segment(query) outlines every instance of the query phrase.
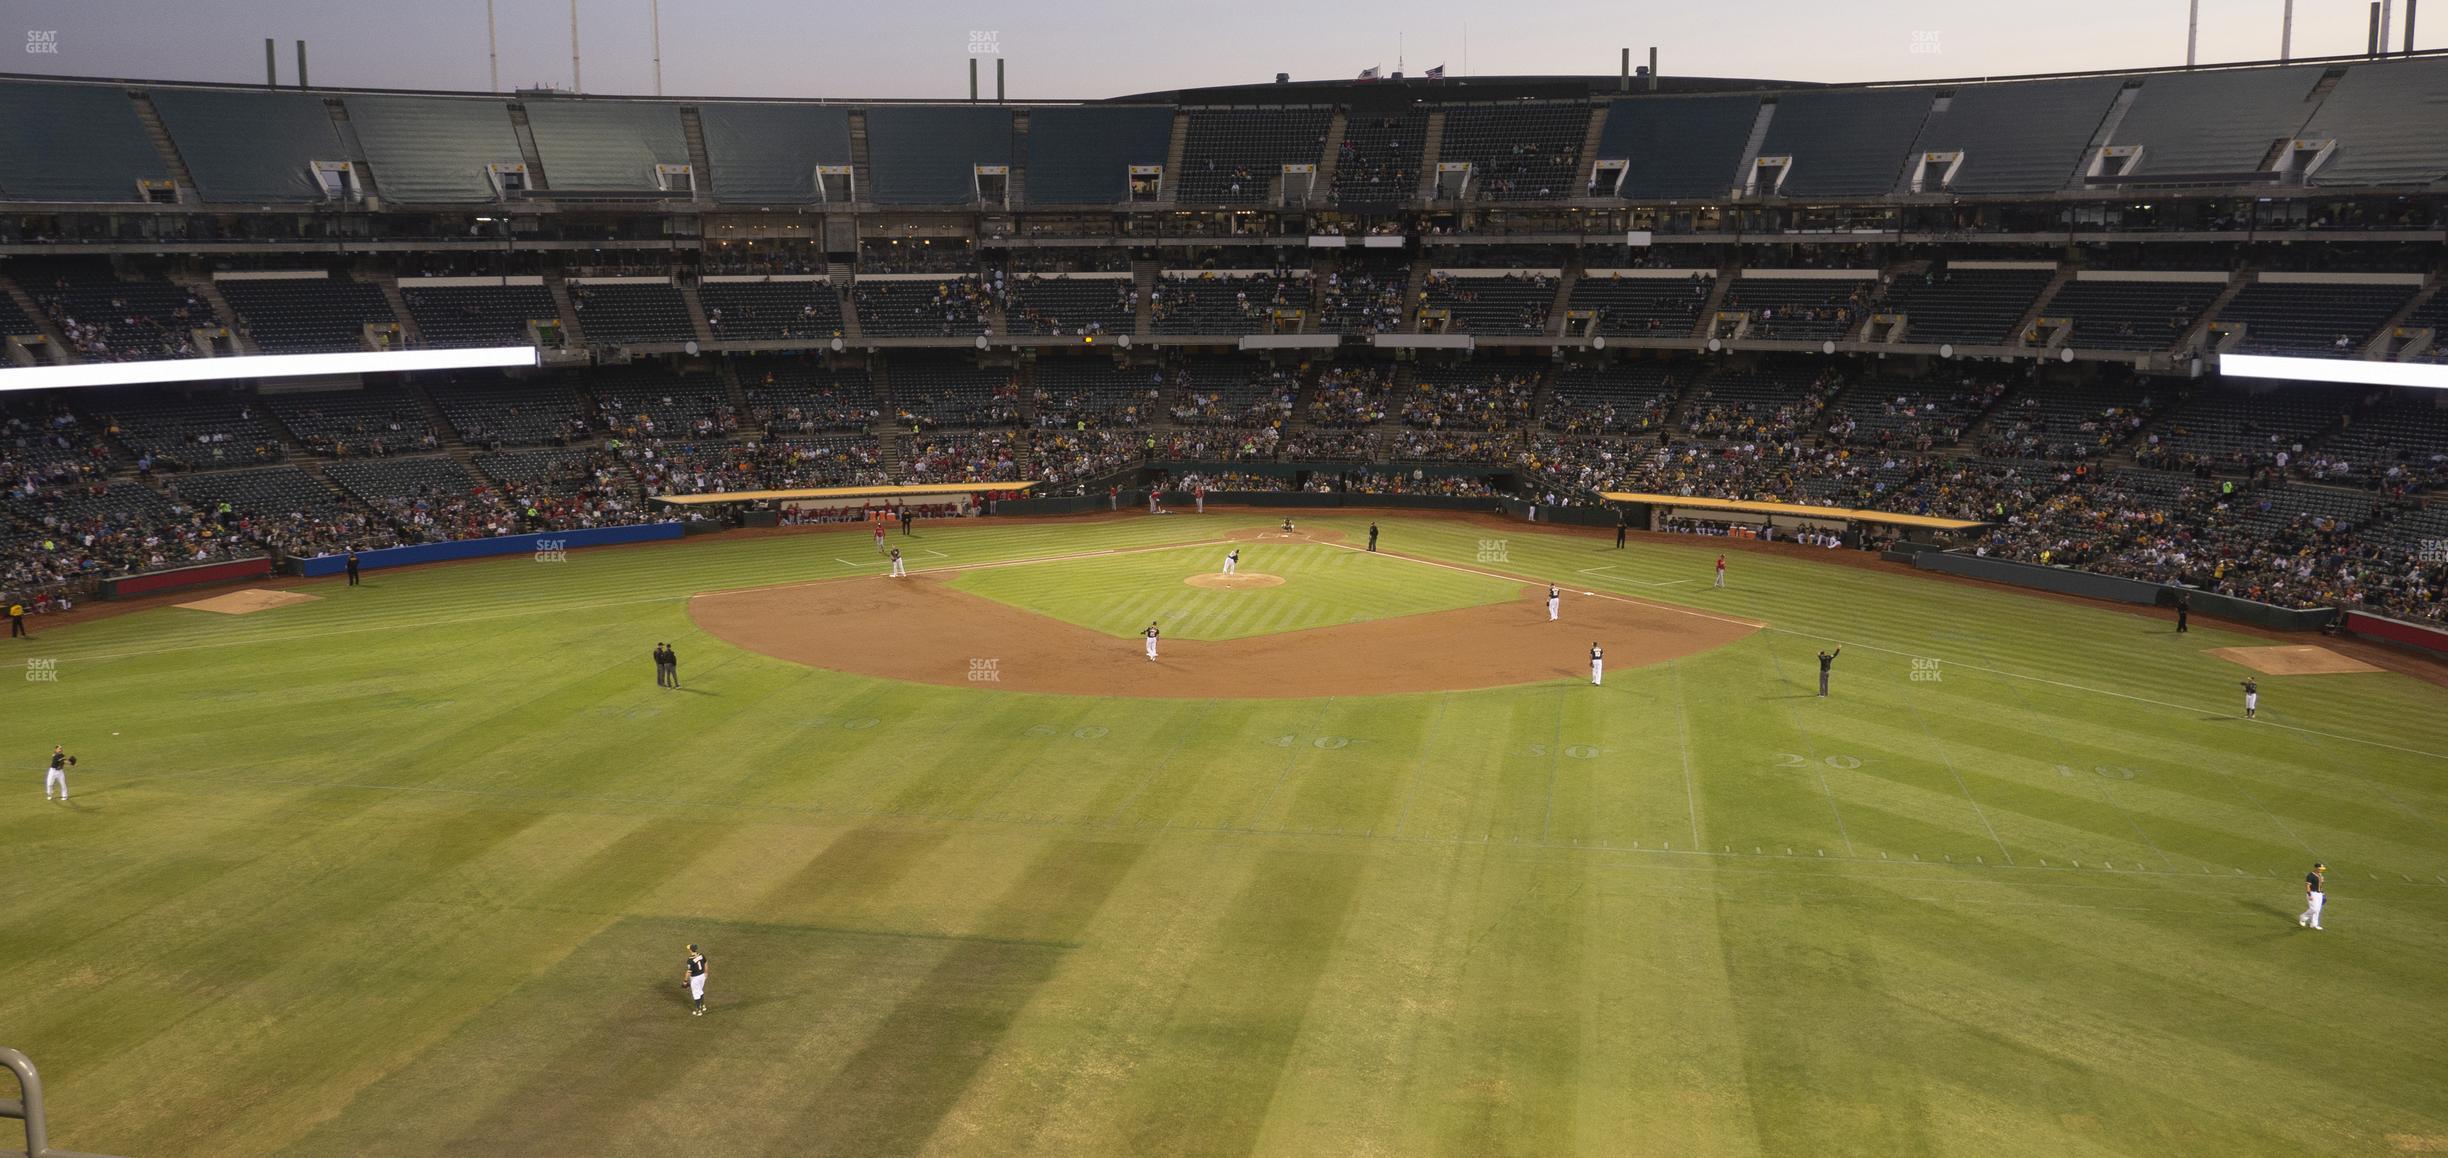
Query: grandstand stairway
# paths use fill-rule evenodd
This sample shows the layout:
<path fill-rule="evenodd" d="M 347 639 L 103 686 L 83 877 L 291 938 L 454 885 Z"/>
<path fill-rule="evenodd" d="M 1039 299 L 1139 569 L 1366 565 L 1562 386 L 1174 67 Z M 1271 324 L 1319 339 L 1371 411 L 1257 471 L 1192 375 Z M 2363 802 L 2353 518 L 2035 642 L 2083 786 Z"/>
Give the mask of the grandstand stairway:
<path fill-rule="evenodd" d="M 407 388 L 408 392 L 416 401 L 427 422 L 445 448 L 464 447 L 464 442 L 460 434 L 445 412 L 428 391 L 412 383 Z M 386 280 L 385 285 L 394 285 Z"/>
<path fill-rule="evenodd" d="M 1591 189 L 1606 124 L 1611 107 L 1609 102 L 1600 101 L 1594 104 L 1580 152 L 1580 160 L 1572 193 L 1578 195 Z"/>
<path fill-rule="evenodd" d="M 2075 277 L 2075 270 L 2071 265 L 2061 262 L 2049 282 L 2035 298 L 2030 306 L 2018 320 L 2009 337 L 2008 346 L 2019 347 L 2026 345 L 2026 336 L 2041 317 L 2046 316 L 2046 307 Z"/>
<path fill-rule="evenodd" d="M 131 99 L 136 113 L 149 139 L 175 182 L 181 198 L 200 197 L 187 167 L 175 143 L 169 135 L 149 95 L 142 92 L 132 92 Z"/>
<path fill-rule="evenodd" d="M 512 123 L 514 136 L 520 148 L 522 160 L 528 166 L 529 188 L 536 190 L 547 190 L 551 188 L 541 161 L 529 120 L 523 104 L 515 102 L 508 105 L 509 116 Z"/>
<path fill-rule="evenodd" d="M 1739 260 L 1730 253 L 1721 264 L 1690 332 L 1686 337 L 1705 341 L 1713 328 L 1718 311 L 1722 308 L 1739 270 Z"/>
<path fill-rule="evenodd" d="M 241 325 L 238 316 L 209 277 L 171 275 L 167 280 L 193 293 L 210 308 L 216 321 L 227 330 L 233 347 L 239 354 L 256 354 L 262 351 Z"/>
<path fill-rule="evenodd" d="M 692 201 L 704 202 L 712 200 L 712 170 L 705 142 L 701 118 L 697 106 L 690 105 L 679 109 L 693 180 Z M 689 298 L 694 312 L 695 302 L 693 291 L 684 290 L 684 296 Z M 699 329 L 702 337 L 706 331 L 701 319 Z"/>
<path fill-rule="evenodd" d="M 422 348 L 423 344 L 421 332 L 412 312 L 408 308 L 396 278 L 382 277 L 374 280 L 381 290 L 392 313 L 401 327 L 401 335 L 408 348 Z"/>
<path fill-rule="evenodd" d="M 1152 300 L 1160 263 L 1154 260 L 1134 260 L 1133 265 L 1133 282 L 1137 297 L 1132 332 L 1135 342 L 1152 337 Z"/>
<path fill-rule="evenodd" d="M 1431 261 L 1424 246 L 1411 266 L 1403 295 L 1396 333 L 1417 333 L 1420 322 L 1419 303 L 1425 290 L 1431 266 Z"/>
<path fill-rule="evenodd" d="M 1024 109 L 1013 113 L 1011 151 L 1007 173 L 1005 203 L 1007 207 L 1016 208 L 1026 204 L 1026 164 L 1029 115 Z"/>
<path fill-rule="evenodd" d="M 586 343 L 584 333 L 579 324 L 578 313 L 570 296 L 564 275 L 557 269 L 544 274 L 544 283 L 553 300 L 563 328 L 564 346 L 572 348 L 582 348 Z"/>
<path fill-rule="evenodd" d="M 1313 185 L 1317 197 L 1321 199 L 1333 188 L 1340 148 L 1345 136 L 1348 124 L 1348 112 L 1339 105 L 1331 115 Z"/>
<path fill-rule="evenodd" d="M 2253 275 L 2250 270 L 2237 270 L 2231 274 L 2227 283 L 2209 305 L 2204 308 L 2192 326 L 2185 331 L 2172 352 L 2177 357 L 2207 350 L 2211 335 L 2210 329 L 2220 315 L 2251 282 Z"/>
<path fill-rule="evenodd" d="M 1429 113 L 1421 152 L 1419 180 L 1415 200 L 1422 203 L 1435 201 L 1438 164 L 1441 158 L 1441 145 L 1446 116 L 1445 111 L 1440 108 Z"/>
<path fill-rule="evenodd" d="M 697 286 L 694 282 L 675 278 L 674 285 L 687 311 L 697 341 L 701 343 L 712 343 L 714 337 L 701 302 Z"/>
<path fill-rule="evenodd" d="M 866 115 L 864 109 L 854 108 L 848 112 L 851 157 L 854 187 L 858 201 L 865 202 L 872 200 L 870 153 Z"/>
<path fill-rule="evenodd" d="M 1187 109 L 1177 107 L 1172 119 L 1161 194 L 1158 203 L 1168 207 L 1178 201 L 1178 189 L 1184 171 L 1190 115 Z"/>
<path fill-rule="evenodd" d="M 2437 335 L 2418 335 L 2404 347 L 2395 347 L 2395 336 L 2400 328 L 2406 327 L 2411 319 L 2433 299 L 2440 286 L 2439 273 L 2435 270 L 2425 275 L 2423 285 L 2384 322 L 2358 357 L 2380 360 L 2411 360 L 2429 349 Z"/>
<path fill-rule="evenodd" d="M 346 150 L 346 159 L 350 161 L 354 169 L 359 188 L 368 199 L 375 199 L 380 195 L 365 149 L 342 100 L 334 98 L 325 101 L 332 123 Z"/>
<path fill-rule="evenodd" d="M 1557 281 L 1556 293 L 1549 307 L 1549 325 L 1542 336 L 1552 338 L 1560 335 L 1567 318 L 1571 293 L 1586 266 L 1582 251 L 1577 247 L 1570 252 Z"/>
<path fill-rule="evenodd" d="M 0 276 L 0 294 L 5 294 L 37 329 L 57 358 L 65 362 L 81 361 L 56 325 L 34 299 L 11 278 Z"/>

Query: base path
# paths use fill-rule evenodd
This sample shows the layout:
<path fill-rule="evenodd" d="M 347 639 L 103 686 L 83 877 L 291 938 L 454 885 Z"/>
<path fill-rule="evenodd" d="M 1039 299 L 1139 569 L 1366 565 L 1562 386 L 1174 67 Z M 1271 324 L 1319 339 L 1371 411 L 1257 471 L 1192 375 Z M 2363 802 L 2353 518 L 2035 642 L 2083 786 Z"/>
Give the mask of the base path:
<path fill-rule="evenodd" d="M 1114 637 L 951 588 L 930 575 L 901 580 L 857 579 L 699 595 L 688 606 L 698 626 L 742 649 L 812 666 L 896 680 L 1024 692 L 1160 698 L 1306 698 L 1492 688 L 1557 680 L 1588 680 L 1588 645 L 1597 640 L 1617 672 L 1721 647 L 1756 631 L 1750 624 L 1634 602 L 1602 599 L 1568 600 L 1562 622 L 1546 621 L 1543 588 L 1525 587 L 1513 602 L 1225 641 L 1161 640 L 1159 661 L 1148 662 L 1139 637 Z"/>

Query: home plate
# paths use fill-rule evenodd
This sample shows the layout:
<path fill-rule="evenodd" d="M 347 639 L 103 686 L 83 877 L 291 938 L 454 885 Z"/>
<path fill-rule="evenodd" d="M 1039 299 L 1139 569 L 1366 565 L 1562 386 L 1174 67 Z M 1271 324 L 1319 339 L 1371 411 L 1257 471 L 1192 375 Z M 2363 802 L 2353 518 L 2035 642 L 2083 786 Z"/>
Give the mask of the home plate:
<path fill-rule="evenodd" d="M 2377 672 L 2382 669 L 2317 645 L 2212 648 L 2205 653 L 2235 662 L 2264 674 L 2285 675 Z"/>
<path fill-rule="evenodd" d="M 248 614 L 299 603 L 317 600 L 321 597 L 296 592 L 259 589 L 245 589 L 202 600 L 178 604 L 177 607 L 231 615 Z"/>

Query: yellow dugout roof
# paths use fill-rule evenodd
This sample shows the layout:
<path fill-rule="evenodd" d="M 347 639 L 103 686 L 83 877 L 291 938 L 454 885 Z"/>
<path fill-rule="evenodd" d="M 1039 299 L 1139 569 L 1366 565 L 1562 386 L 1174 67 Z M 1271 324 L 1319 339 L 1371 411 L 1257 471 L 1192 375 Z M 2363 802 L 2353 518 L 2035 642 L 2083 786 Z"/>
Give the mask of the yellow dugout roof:
<path fill-rule="evenodd" d="M 1608 501 L 1779 516 L 1851 521 L 1895 526 L 1952 531 L 1968 530 L 1988 525 L 1983 522 L 1857 509 L 1631 492 L 1605 492 L 1600 496 Z"/>
<path fill-rule="evenodd" d="M 1035 481 L 951 484 L 918 484 L 726 492 L 655 496 L 658 502 L 686 506 L 765 501 L 881 499 L 896 499 L 995 492 L 1026 492 L 1037 486 Z"/>

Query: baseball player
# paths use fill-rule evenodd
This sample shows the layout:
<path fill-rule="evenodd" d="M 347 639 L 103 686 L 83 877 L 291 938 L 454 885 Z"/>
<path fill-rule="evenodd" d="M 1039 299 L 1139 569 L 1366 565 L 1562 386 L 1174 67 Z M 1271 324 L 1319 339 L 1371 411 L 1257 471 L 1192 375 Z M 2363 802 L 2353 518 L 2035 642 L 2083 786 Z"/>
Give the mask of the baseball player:
<path fill-rule="evenodd" d="M 1841 653 L 1841 644 L 1832 652 L 1821 651 L 1817 656 L 1819 667 L 1819 689 L 1817 695 L 1821 698 L 1828 697 L 1832 663 Z"/>
<path fill-rule="evenodd" d="M 872 523 L 872 536 L 875 548 L 880 554 L 886 550 L 886 533 L 885 526 L 880 515 Z"/>
<path fill-rule="evenodd" d="M 692 1016 L 702 1016 L 706 1011 L 704 997 L 707 975 L 707 960 L 696 945 L 690 943 L 684 965 L 686 981 L 693 1005 Z"/>
<path fill-rule="evenodd" d="M 1291 517 L 1287 515 L 1282 521 L 1281 526 L 1281 530 L 1286 533 L 1294 532 L 1294 523 Z"/>
<path fill-rule="evenodd" d="M 1154 661 L 1158 659 L 1158 640 L 1161 635 L 1156 621 L 1151 621 L 1150 625 L 1142 632 L 1145 639 L 1145 649 L 1147 660 Z"/>
<path fill-rule="evenodd" d="M 1368 536 L 1367 551 L 1376 552 L 1379 536 L 1379 528 L 1373 520 L 1368 527 Z"/>
<path fill-rule="evenodd" d="M 1592 680 L 1593 685 L 1601 685 L 1603 669 L 1603 650 L 1597 642 L 1593 641 L 1590 650 L 1590 657 Z"/>
<path fill-rule="evenodd" d="M 1714 573 L 1714 587 L 1719 588 L 1724 588 L 1726 575 L 1726 559 L 1722 554 L 1716 558 Z"/>
<path fill-rule="evenodd" d="M 2325 901 L 2325 864 L 2316 862 L 2305 878 L 2307 909 L 2299 916 L 2298 925 L 2318 931 L 2322 928 L 2320 921 Z"/>
<path fill-rule="evenodd" d="M 1560 617 L 1560 589 L 1555 585 L 1551 583 L 1547 593 L 1546 606 L 1549 622 L 1558 621 Z"/>
<path fill-rule="evenodd" d="M 1237 547 L 1227 555 L 1223 565 L 1222 574 L 1228 576 L 1236 574 L 1239 555 Z"/>
<path fill-rule="evenodd" d="M 65 753 L 62 746 L 56 745 L 51 755 L 46 772 L 44 786 L 46 801 L 52 800 L 52 787 L 57 786 L 57 799 L 64 804 L 68 799 L 68 788 L 64 770 L 75 765 L 76 758 Z"/>
<path fill-rule="evenodd" d="M 2247 719 L 2256 718 L 2258 693 L 2257 686 L 2257 681 L 2249 678 L 2240 683 L 2245 694 L 2245 715 Z"/>
<path fill-rule="evenodd" d="M 906 577 L 905 563 L 902 554 L 898 548 L 890 550 L 890 577 Z"/>

